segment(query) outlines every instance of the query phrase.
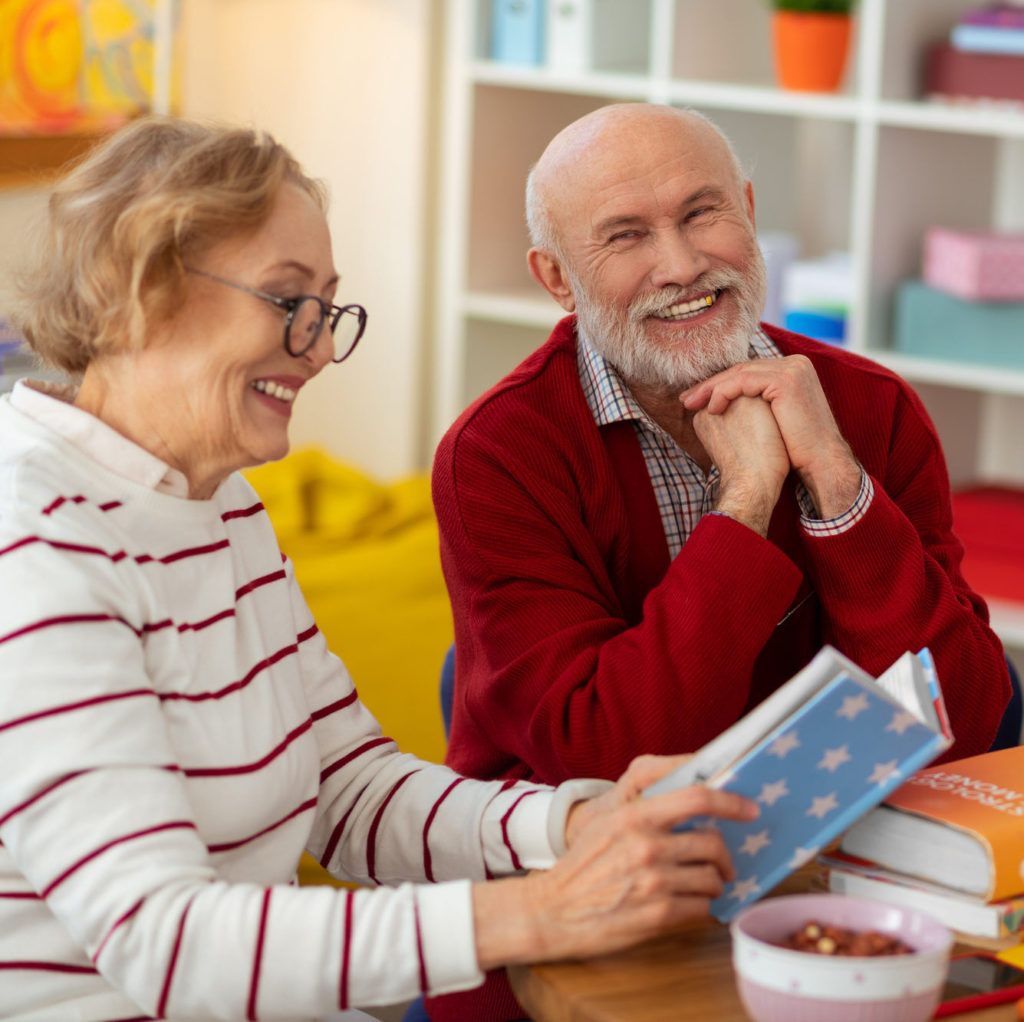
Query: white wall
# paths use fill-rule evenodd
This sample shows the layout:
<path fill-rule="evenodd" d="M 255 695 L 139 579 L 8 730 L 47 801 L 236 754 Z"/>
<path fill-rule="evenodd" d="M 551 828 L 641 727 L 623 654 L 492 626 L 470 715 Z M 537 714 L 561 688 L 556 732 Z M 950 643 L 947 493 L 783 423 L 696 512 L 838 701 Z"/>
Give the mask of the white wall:
<path fill-rule="evenodd" d="M 433 186 L 429 167 L 430 85 L 435 3 L 430 0 L 182 0 L 184 71 L 183 114 L 252 123 L 269 130 L 290 148 L 308 172 L 327 181 L 331 194 L 330 218 L 337 267 L 342 276 L 339 299 L 363 303 L 369 312 L 368 330 L 351 362 L 329 368 L 307 389 L 296 409 L 292 435 L 294 444 L 316 443 L 384 478 L 427 464 L 430 455 L 423 445 L 427 312 L 425 213 Z"/>

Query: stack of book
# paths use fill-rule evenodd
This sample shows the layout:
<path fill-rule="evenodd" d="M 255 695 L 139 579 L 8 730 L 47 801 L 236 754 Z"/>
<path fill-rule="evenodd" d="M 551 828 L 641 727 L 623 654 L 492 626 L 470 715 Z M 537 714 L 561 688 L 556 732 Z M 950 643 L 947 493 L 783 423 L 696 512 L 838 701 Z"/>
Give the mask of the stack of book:
<path fill-rule="evenodd" d="M 968 942 L 1002 949 L 1024 941 L 1024 745 L 923 769 L 844 833 L 837 849 L 819 857 L 827 869 L 830 890 L 914 908 L 939 918 Z"/>
<path fill-rule="evenodd" d="M 932 47 L 927 58 L 925 74 L 925 93 L 928 98 L 944 101 L 1005 104 L 1015 108 L 1024 107 L 1024 4 L 1003 2 L 965 11 L 946 39 Z"/>

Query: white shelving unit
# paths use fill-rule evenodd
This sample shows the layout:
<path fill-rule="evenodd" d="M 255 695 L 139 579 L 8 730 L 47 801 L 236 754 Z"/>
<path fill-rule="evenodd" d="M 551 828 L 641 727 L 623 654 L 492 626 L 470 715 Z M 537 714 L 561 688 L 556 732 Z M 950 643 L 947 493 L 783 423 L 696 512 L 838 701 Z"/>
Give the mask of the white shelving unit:
<path fill-rule="evenodd" d="M 979 480 L 1024 483 L 1024 372 L 915 358 L 890 350 L 894 292 L 902 280 L 919 276 L 923 231 L 931 224 L 963 229 L 1024 230 L 1024 113 L 948 106 L 919 101 L 919 76 L 926 45 L 943 37 L 974 0 L 860 0 L 845 88 L 835 95 L 786 92 L 775 87 L 770 51 L 770 4 L 763 0 L 628 0 L 636 9 L 649 2 L 650 41 L 646 61 L 634 67 L 566 73 L 547 68 L 497 63 L 489 58 L 491 0 L 447 0 L 440 210 L 433 430 L 435 442 L 462 408 L 541 343 L 563 312 L 529 277 L 525 260 L 528 240 L 522 211 L 525 176 L 551 137 L 572 119 L 609 102 L 638 100 L 694 107 L 714 119 L 728 133 L 754 183 L 758 230 L 796 233 L 804 259 L 848 249 L 852 257 L 855 297 L 848 346 L 897 370 L 919 390 L 943 437 L 954 483 Z M 1024 648 L 1024 607 L 998 605 L 993 616 L 1006 644 Z"/>

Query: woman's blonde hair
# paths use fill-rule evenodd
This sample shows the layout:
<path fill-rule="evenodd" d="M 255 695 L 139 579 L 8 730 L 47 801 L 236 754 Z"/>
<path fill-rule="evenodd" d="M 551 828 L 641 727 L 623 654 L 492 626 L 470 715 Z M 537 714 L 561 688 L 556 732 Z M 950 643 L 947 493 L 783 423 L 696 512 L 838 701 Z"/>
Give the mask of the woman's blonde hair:
<path fill-rule="evenodd" d="M 181 119 L 153 116 L 134 121 L 86 155 L 59 183 L 49 198 L 48 219 L 34 261 L 17 276 L 11 312 L 14 324 L 43 361 L 73 374 L 81 373 L 96 354 L 126 346 L 142 346 L 148 325 L 168 317 L 181 300 L 185 264 L 232 234 L 256 227 L 265 219 L 282 182 L 297 185 L 325 210 L 326 200 L 323 184 L 306 176 L 288 151 L 267 134 L 243 128 L 208 125 Z"/>

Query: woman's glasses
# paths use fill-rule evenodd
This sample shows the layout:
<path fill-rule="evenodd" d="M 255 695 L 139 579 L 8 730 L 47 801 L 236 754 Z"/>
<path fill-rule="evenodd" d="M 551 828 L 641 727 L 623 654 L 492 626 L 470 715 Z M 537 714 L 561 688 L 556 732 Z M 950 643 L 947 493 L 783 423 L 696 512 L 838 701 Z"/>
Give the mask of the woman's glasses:
<path fill-rule="evenodd" d="M 366 310 L 358 303 L 339 306 L 326 303 L 315 295 L 302 295 L 292 298 L 281 298 L 236 282 L 228 280 L 202 270 L 186 267 L 186 271 L 247 293 L 273 304 L 284 311 L 284 348 L 292 357 L 300 357 L 312 350 L 326 322 L 333 339 L 333 363 L 341 363 L 350 356 L 364 332 L 367 319 Z"/>

